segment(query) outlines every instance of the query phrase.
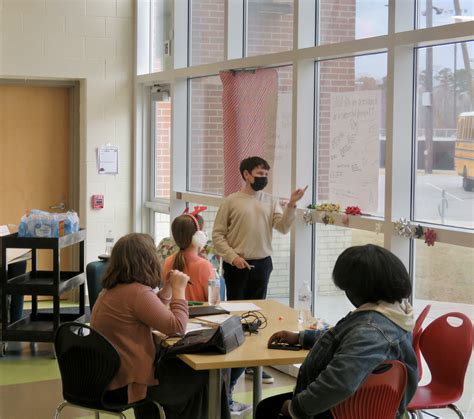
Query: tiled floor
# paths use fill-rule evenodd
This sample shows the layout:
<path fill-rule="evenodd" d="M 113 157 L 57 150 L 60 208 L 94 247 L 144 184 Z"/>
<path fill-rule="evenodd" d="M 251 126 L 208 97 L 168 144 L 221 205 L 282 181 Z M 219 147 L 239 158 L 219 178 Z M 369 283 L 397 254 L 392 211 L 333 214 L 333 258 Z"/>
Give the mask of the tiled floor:
<path fill-rule="evenodd" d="M 26 343 L 13 345 L 22 350 L 10 351 L 5 358 L 0 358 L 0 419 L 47 419 L 52 418 L 56 405 L 62 400 L 60 379 L 56 361 L 53 357 L 52 344 L 38 344 L 36 353 L 32 354 L 30 345 Z M 474 419 L 474 397 L 473 393 L 474 371 L 474 359 L 471 358 L 465 382 L 465 388 L 463 398 L 457 404 L 464 413 L 466 418 Z M 267 397 L 274 394 L 291 391 L 295 382 L 294 378 L 273 369 L 265 369 L 275 377 L 275 384 L 263 384 L 263 396 Z M 333 317 L 337 320 L 351 309 L 349 305 L 345 306 L 344 299 L 331 297 L 318 299 L 318 307 L 321 312 L 330 313 L 325 320 L 334 321 Z M 442 314 L 451 311 L 459 311 L 464 312 L 474 321 L 474 307 L 460 304 L 448 305 L 435 302 L 432 310 L 425 324 Z M 251 404 L 252 400 L 252 381 L 242 377 L 237 385 L 234 396 L 236 400 L 246 403 Z M 61 416 L 63 419 L 82 418 L 94 418 L 90 413 L 76 409 L 66 408 Z M 447 410 L 439 410 L 435 412 L 445 419 L 458 418 L 455 414 Z M 430 302 L 426 301 L 416 301 L 415 310 L 416 315 Z M 426 383 L 429 378 L 425 375 L 421 384 Z M 133 419 L 133 412 L 128 412 L 127 417 Z M 245 419 L 251 418 L 251 413 L 241 417 Z M 445 362 L 449 362 L 448 354 Z M 111 417 L 104 414 L 104 418 Z"/>
<path fill-rule="evenodd" d="M 52 344 L 37 344 L 37 352 L 32 355 L 30 344 L 23 343 L 20 350 L 9 351 L 6 358 L 0 358 L 0 419 L 52 419 L 56 406 L 62 401 L 61 390 L 61 383 L 56 361 L 53 357 Z M 269 372 L 275 377 L 275 384 L 263 384 L 263 397 L 268 397 L 274 394 L 291 391 L 295 380 L 287 375 L 269 368 L 265 370 Z M 234 394 L 235 400 L 250 404 L 252 403 L 252 381 L 242 376 L 237 385 Z M 61 415 L 61 419 L 85 418 L 94 418 L 89 412 L 67 407 Z M 133 411 L 127 411 L 127 418 L 134 418 Z M 243 419 L 251 419 L 251 414 L 239 416 Z M 101 418 L 111 418 L 114 416 L 101 414 Z"/>

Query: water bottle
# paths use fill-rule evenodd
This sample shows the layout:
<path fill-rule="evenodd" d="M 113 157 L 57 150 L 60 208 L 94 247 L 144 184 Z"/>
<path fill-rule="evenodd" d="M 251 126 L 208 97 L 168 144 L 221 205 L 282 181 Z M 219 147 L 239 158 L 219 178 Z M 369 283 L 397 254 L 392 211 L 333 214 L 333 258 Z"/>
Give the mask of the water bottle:
<path fill-rule="evenodd" d="M 106 241 L 105 254 L 108 256 L 110 256 L 114 245 L 114 238 L 111 230 L 109 230 L 106 237 Z"/>
<path fill-rule="evenodd" d="M 312 321 L 311 307 L 312 297 L 312 293 L 310 289 L 307 281 L 304 281 L 299 291 L 298 296 L 298 308 L 299 312 L 298 321 L 301 329 L 306 329 L 311 325 Z"/>
<path fill-rule="evenodd" d="M 216 273 L 215 277 L 208 280 L 208 304 L 214 306 L 219 305 L 220 303 L 220 280 Z"/>

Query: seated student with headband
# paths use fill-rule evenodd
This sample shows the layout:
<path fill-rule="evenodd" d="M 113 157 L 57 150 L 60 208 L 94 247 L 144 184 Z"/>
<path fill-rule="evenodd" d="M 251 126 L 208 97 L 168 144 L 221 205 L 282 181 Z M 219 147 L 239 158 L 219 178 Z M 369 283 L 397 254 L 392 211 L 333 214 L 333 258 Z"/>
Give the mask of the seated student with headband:
<path fill-rule="evenodd" d="M 280 331 L 270 336 L 269 343 L 278 342 L 292 344 L 299 343 L 311 350 L 300 368 L 294 392 L 277 395 L 261 401 L 257 408 L 256 419 L 270 419 L 279 417 L 331 419 L 330 409 L 352 395 L 375 368 L 387 360 L 399 360 L 405 364 L 408 376 L 406 390 L 400 405 L 397 418 L 403 417 L 407 405 L 415 393 L 418 381 L 417 361 L 412 345 L 413 311 L 407 300 L 411 293 L 411 286 L 408 273 L 401 260 L 389 251 L 376 245 L 369 245 L 349 247 L 338 257 L 333 272 L 333 280 L 336 286 L 345 292 L 348 299 L 357 308 L 326 331 L 309 330 L 298 333 L 287 331 Z"/>
<path fill-rule="evenodd" d="M 172 237 L 166 237 L 161 240 L 157 246 L 157 251 L 160 262 L 163 265 L 166 259 L 170 256 L 178 252 L 179 248 Z M 212 242 L 209 238 L 204 246 L 199 251 L 199 256 L 208 260 L 212 263 L 213 267 L 218 270 L 220 267 L 220 262 L 221 258 L 216 253 Z M 190 214 L 193 215 L 198 222 L 199 229 L 204 232 L 204 227 L 205 223 L 203 218 L 200 213 L 206 210 L 207 206 L 194 206 L 194 208 Z M 189 213 L 189 208 L 185 208 L 183 215 Z"/>
<path fill-rule="evenodd" d="M 165 285 L 169 274 L 172 270 L 182 271 L 190 277 L 190 281 L 186 289 L 186 300 L 208 302 L 208 280 L 216 278 L 213 266 L 208 260 L 200 256 L 199 253 L 208 240 L 206 233 L 202 230 L 195 214 L 191 213 L 184 213 L 174 219 L 171 227 L 172 235 L 177 246 L 177 251 L 173 254 L 167 257 L 163 265 L 162 276 Z"/>

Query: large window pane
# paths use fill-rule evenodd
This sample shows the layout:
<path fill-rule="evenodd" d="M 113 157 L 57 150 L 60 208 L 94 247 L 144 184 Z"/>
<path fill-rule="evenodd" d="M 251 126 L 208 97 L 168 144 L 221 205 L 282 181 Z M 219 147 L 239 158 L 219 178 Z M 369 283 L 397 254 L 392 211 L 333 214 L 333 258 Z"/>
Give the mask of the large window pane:
<path fill-rule="evenodd" d="M 154 157 L 154 198 L 165 198 L 169 199 L 170 195 L 170 150 L 171 118 L 171 101 L 168 94 L 164 93 L 165 99 L 155 102 L 154 123 L 154 148 L 155 152 Z"/>
<path fill-rule="evenodd" d="M 224 0 L 190 0 L 190 22 L 189 26 L 190 46 L 190 53 L 189 57 L 190 65 L 195 65 L 213 63 L 224 60 Z"/>
<path fill-rule="evenodd" d="M 246 46 L 246 56 L 251 56 L 271 53 L 289 50 L 293 48 L 293 0 L 276 1 L 272 0 L 246 0 L 247 6 L 247 23 Z"/>
<path fill-rule="evenodd" d="M 383 247 L 384 235 L 372 232 L 340 227 L 332 225 L 318 224 L 315 225 L 316 232 L 315 239 L 315 250 L 314 259 L 316 262 L 315 270 L 316 286 L 316 293 L 315 297 L 316 303 L 314 311 L 316 316 L 325 320 L 331 324 L 334 324 L 341 318 L 354 308 L 347 298 L 345 294 L 335 286 L 332 280 L 332 272 L 336 261 L 339 255 L 347 248 L 352 246 L 368 244 L 376 244 Z"/>
<path fill-rule="evenodd" d="M 318 44 L 322 45 L 325 44 L 335 43 L 383 35 L 387 34 L 388 26 L 388 2 L 383 1 L 361 0 L 320 0 L 319 3 L 318 23 L 317 28 L 319 28 Z"/>
<path fill-rule="evenodd" d="M 172 53 L 173 23 L 173 0 L 152 0 L 151 5 L 151 72 L 155 72 L 167 70 L 173 68 Z"/>
<path fill-rule="evenodd" d="M 223 136 L 222 113 L 222 85 L 219 76 L 190 79 L 189 141 L 190 159 L 188 163 L 189 170 L 188 183 L 188 189 L 191 191 L 222 195 L 223 191 Z"/>
<path fill-rule="evenodd" d="M 470 228 L 474 227 L 474 122 L 472 93 L 474 79 L 471 68 L 474 51 L 474 42 L 451 44 L 417 50 L 417 101 L 415 147 L 415 201 L 414 216 L 415 220 Z"/>
<path fill-rule="evenodd" d="M 418 11 L 417 28 L 424 28 L 452 24 L 465 21 L 474 20 L 474 2 L 470 0 L 418 0 Z"/>
<path fill-rule="evenodd" d="M 154 238 L 156 245 L 164 238 L 170 237 L 170 215 L 156 212 L 154 214 Z"/>
<path fill-rule="evenodd" d="M 189 141 L 190 151 L 188 185 L 188 191 L 219 195 L 223 194 L 224 167 L 223 156 L 222 93 L 222 85 L 219 76 L 190 79 Z M 274 119 L 275 119 L 274 135 L 269 136 L 268 141 L 265 145 L 265 154 L 271 166 L 269 185 L 265 191 L 277 197 L 286 199 L 290 197 L 291 163 L 292 90 L 292 78 L 293 74 L 291 66 L 275 68 L 278 74 L 278 96 Z M 231 176 L 241 176 L 238 172 Z"/>
<path fill-rule="evenodd" d="M 361 208 L 362 212 L 382 216 L 384 211 L 385 153 L 386 97 L 386 53 L 324 61 L 316 64 L 319 82 L 317 88 L 318 105 L 316 111 L 317 135 L 317 203 L 328 201 L 339 203 L 342 207 L 357 205 Z"/>

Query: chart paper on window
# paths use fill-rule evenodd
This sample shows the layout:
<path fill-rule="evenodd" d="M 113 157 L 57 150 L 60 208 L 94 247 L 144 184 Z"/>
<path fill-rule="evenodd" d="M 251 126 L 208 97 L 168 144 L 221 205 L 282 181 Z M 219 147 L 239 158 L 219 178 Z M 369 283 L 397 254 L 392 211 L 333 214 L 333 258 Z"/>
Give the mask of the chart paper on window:
<path fill-rule="evenodd" d="M 362 91 L 358 92 L 340 92 L 331 94 L 330 115 L 329 174 L 329 201 L 340 204 L 343 209 L 347 206 L 359 206 L 363 212 L 373 212 L 377 211 L 378 201 L 379 160 L 380 109 L 381 96 L 379 91 Z"/>

